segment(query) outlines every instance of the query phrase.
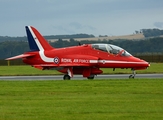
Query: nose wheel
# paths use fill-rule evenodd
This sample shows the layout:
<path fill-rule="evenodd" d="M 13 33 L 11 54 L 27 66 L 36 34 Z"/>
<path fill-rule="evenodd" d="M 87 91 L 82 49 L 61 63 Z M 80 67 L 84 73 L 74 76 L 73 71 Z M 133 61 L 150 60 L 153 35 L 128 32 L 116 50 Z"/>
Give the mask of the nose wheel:
<path fill-rule="evenodd" d="M 134 79 L 136 74 L 136 72 L 133 68 L 132 71 L 133 75 L 132 73 L 129 77 L 129 79 Z"/>

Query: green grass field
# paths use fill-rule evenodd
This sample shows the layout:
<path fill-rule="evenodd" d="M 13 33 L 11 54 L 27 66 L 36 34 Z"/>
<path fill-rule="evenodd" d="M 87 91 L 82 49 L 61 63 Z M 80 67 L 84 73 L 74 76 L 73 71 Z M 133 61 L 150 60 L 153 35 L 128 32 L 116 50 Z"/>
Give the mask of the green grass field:
<path fill-rule="evenodd" d="M 49 75 L 62 74 L 58 72 L 59 71 L 53 70 L 39 70 L 30 66 L 26 65 L 27 66 L 0 66 L 0 74 L 1 76 L 8 75 Z M 136 73 L 163 73 L 163 63 L 151 63 L 151 65 L 148 69 L 144 70 L 137 70 Z M 132 69 L 116 69 L 114 72 L 113 69 L 107 68 L 104 69 L 102 69 L 105 75 L 106 74 L 117 74 L 121 73 L 123 74 L 130 73 L 128 74 L 132 73 L 131 70 Z"/>
<path fill-rule="evenodd" d="M 163 79 L 149 79 L 151 80 L 145 79 L 126 79 L 121 80 L 88 80 L 56 81 L 0 81 L 0 120 L 127 120 L 159 120 L 163 119 Z"/>
<path fill-rule="evenodd" d="M 137 120 L 154 120 L 163 119 L 163 78 L 161 79 L 142 79 L 104 80 L 88 80 L 56 81 L 0 81 L 0 120 L 47 120 L 87 120 L 106 120 L 110 119 L 117 120 L 124 120 L 128 119 Z M 0 75 L 50 75 L 61 74 L 54 70 L 50 70 L 42 71 L 38 70 L 29 66 L 0 66 Z M 163 73 L 163 63 L 152 63 L 150 67 L 146 70 L 137 71 L 137 73 Z M 117 69 L 113 73 L 112 69 L 103 69 L 105 74 L 131 73 L 131 69 Z"/>

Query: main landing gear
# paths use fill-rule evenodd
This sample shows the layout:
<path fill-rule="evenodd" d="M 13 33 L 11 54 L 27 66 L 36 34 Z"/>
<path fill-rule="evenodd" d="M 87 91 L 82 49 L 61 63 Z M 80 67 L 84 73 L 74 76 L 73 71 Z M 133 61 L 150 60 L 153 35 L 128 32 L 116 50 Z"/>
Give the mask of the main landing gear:
<path fill-rule="evenodd" d="M 95 75 L 89 75 L 91 76 L 87 77 L 89 79 L 93 80 Z"/>
<path fill-rule="evenodd" d="M 67 74 L 66 73 L 63 77 L 64 80 L 70 80 L 72 78 Z M 95 76 L 96 75 L 89 75 L 91 76 L 87 77 L 88 79 L 93 80 Z"/>
<path fill-rule="evenodd" d="M 72 78 L 67 74 L 65 75 L 64 75 L 63 79 L 66 80 L 70 80 Z"/>
<path fill-rule="evenodd" d="M 72 76 L 73 78 L 73 74 L 72 69 L 74 68 L 71 67 L 67 69 L 67 74 L 64 75 L 63 79 L 66 80 L 70 80 L 71 78 Z"/>
<path fill-rule="evenodd" d="M 132 79 L 130 78 L 134 79 L 136 74 L 136 72 L 133 68 L 132 71 L 133 74 L 129 76 L 129 79 Z"/>

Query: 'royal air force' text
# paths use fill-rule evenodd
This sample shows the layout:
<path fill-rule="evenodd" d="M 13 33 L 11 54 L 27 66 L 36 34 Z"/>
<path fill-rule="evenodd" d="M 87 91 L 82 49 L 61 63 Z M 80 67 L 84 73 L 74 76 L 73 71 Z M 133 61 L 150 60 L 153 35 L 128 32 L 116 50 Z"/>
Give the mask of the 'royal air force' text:
<path fill-rule="evenodd" d="M 89 60 L 83 59 L 71 59 L 63 58 L 62 57 L 61 62 L 66 63 L 89 63 Z"/>

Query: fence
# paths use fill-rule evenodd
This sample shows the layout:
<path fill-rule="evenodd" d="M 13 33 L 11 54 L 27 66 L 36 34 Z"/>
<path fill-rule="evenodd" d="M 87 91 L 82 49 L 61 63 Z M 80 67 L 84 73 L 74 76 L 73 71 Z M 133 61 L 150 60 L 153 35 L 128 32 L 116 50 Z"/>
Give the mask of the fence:
<path fill-rule="evenodd" d="M 143 54 L 139 55 L 135 55 L 135 57 L 137 57 L 149 62 L 163 62 L 163 54 L 148 54 L 150 55 L 146 54 Z"/>
<path fill-rule="evenodd" d="M 13 60 L 9 61 L 5 60 L 0 60 L 0 66 L 13 65 L 25 65 L 25 63 L 22 63 L 24 62 L 20 59 L 16 59 L 18 60 Z"/>

